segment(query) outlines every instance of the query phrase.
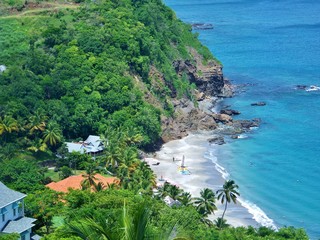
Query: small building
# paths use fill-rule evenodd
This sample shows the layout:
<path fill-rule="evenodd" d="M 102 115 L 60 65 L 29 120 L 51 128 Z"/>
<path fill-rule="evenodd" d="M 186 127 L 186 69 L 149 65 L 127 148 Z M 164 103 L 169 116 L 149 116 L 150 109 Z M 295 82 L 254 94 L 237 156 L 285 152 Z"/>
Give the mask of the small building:
<path fill-rule="evenodd" d="M 85 141 L 75 142 L 66 142 L 67 148 L 69 153 L 76 152 L 85 153 L 94 155 L 100 153 L 104 150 L 104 146 L 100 138 L 100 136 L 93 135 L 89 135 L 87 139 Z"/>
<path fill-rule="evenodd" d="M 4 72 L 7 68 L 6 67 L 5 65 L 0 65 L 0 73 Z"/>
<path fill-rule="evenodd" d="M 164 199 L 164 201 L 167 205 L 171 207 L 175 205 L 177 206 L 181 205 L 180 201 L 176 200 L 175 200 L 169 196 L 166 196 Z"/>
<path fill-rule="evenodd" d="M 71 176 L 62 180 L 58 182 L 52 182 L 46 185 L 46 187 L 58 192 L 62 192 L 66 193 L 70 190 L 68 189 L 81 190 L 82 188 L 82 183 L 85 179 L 86 178 L 82 175 L 74 175 L 76 176 Z M 119 179 L 114 177 L 105 177 L 99 174 L 95 174 L 95 177 L 94 175 L 95 180 L 94 180 L 96 184 L 101 183 L 104 187 L 108 187 L 108 185 L 113 184 L 119 184 Z"/>
<path fill-rule="evenodd" d="M 20 240 L 32 240 L 39 239 L 39 235 L 32 235 L 32 228 L 36 219 L 30 218 L 24 216 L 24 199 L 26 196 L 25 194 L 12 190 L 7 187 L 0 181 L 0 233 L 8 234 L 12 233 L 16 233 L 20 234 Z"/>

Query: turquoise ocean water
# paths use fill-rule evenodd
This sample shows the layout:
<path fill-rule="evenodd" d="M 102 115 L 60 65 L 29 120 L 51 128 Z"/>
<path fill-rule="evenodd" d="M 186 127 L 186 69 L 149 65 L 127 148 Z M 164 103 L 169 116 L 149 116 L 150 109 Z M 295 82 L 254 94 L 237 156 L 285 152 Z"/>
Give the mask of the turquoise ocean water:
<path fill-rule="evenodd" d="M 320 85 L 320 0 L 224 0 L 165 0 L 166 4 L 174 9 L 180 19 L 190 23 L 194 22 L 211 23 L 215 29 L 199 31 L 201 40 L 224 65 L 224 75 L 236 84 L 248 84 L 246 91 L 231 99 L 227 99 L 223 103 L 242 112 L 238 119 L 262 118 L 262 126 L 248 134 L 248 138 L 237 140 L 221 147 L 218 161 L 240 186 L 241 194 L 253 212 L 259 207 L 276 226 L 292 226 L 305 228 L 312 240 L 320 237 L 320 92 L 309 92 L 294 89 L 296 84 Z M 264 100 L 268 104 L 263 107 L 251 107 L 250 103 Z M 268 220 L 257 216 L 257 221 L 264 224 Z"/>

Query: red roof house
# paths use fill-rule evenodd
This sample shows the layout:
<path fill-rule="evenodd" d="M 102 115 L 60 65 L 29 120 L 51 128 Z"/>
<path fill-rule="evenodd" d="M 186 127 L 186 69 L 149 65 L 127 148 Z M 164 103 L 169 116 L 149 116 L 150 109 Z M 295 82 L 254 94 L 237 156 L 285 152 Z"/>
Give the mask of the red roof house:
<path fill-rule="evenodd" d="M 58 192 L 63 192 L 67 193 L 70 189 L 78 190 L 82 189 L 82 185 L 81 184 L 85 179 L 86 178 L 82 176 L 84 175 L 78 175 L 74 176 L 71 176 L 58 182 L 52 182 L 46 185 L 49 188 Z M 119 184 L 119 179 L 114 177 L 105 177 L 99 174 L 95 174 L 95 182 L 97 185 L 100 181 L 104 187 L 108 187 L 108 185 L 113 183 L 118 184 Z"/>

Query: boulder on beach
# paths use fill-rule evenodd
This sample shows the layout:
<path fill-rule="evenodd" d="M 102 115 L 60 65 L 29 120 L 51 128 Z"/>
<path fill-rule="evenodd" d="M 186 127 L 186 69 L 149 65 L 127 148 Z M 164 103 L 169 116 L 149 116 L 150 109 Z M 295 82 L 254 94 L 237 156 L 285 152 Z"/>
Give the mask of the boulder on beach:
<path fill-rule="evenodd" d="M 251 103 L 251 106 L 265 106 L 266 104 L 266 102 L 258 102 L 254 103 Z"/>

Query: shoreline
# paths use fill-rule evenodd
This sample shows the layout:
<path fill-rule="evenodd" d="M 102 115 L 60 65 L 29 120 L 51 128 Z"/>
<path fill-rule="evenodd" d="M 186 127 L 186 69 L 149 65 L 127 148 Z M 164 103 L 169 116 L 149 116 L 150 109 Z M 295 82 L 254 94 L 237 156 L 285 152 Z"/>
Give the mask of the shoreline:
<path fill-rule="evenodd" d="M 159 181 L 159 179 L 163 179 L 182 188 L 184 191 L 189 192 L 194 197 L 198 197 L 202 188 L 209 188 L 215 191 L 221 188 L 228 174 L 217 162 L 217 145 L 210 145 L 210 151 L 207 140 L 212 134 L 212 132 L 206 131 L 207 132 L 196 133 L 192 133 L 181 139 L 170 141 L 162 145 L 161 149 L 156 152 L 156 156 L 152 158 L 145 158 L 145 161 L 148 162 L 151 168 L 157 176 L 157 183 L 161 184 L 164 181 Z M 237 204 L 230 204 L 225 214 L 225 218 L 229 224 L 235 227 L 242 226 L 248 226 L 259 227 L 263 225 L 268 225 L 258 221 L 254 213 L 250 209 L 252 205 L 259 209 L 258 207 L 253 204 L 249 205 L 249 203 L 241 198 L 237 200 Z M 210 220 L 214 221 L 217 217 L 221 217 L 224 206 L 217 199 L 216 203 L 217 209 L 214 214 L 209 216 Z M 178 170 L 184 155 L 185 161 L 185 165 L 190 172 L 190 175 L 183 175 Z M 152 165 L 158 162 L 159 162 L 159 165 Z M 172 160 L 174 156 L 175 161 Z M 241 192 L 241 185 L 240 187 L 240 194 Z M 264 214 L 261 209 L 259 210 Z"/>

